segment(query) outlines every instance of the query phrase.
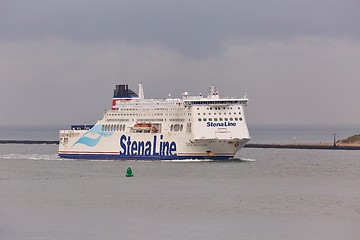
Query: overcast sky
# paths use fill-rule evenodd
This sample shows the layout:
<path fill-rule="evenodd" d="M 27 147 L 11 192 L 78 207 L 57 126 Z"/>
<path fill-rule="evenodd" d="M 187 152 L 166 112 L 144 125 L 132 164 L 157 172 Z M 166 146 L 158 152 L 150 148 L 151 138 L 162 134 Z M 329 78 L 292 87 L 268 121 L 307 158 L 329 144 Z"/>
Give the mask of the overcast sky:
<path fill-rule="evenodd" d="M 115 84 L 127 83 L 137 92 L 138 83 L 143 82 L 146 98 L 180 97 L 185 90 L 194 95 L 201 93 L 206 94 L 210 85 L 216 85 L 222 96 L 242 97 L 245 93 L 250 100 L 246 112 L 247 124 L 360 124 L 360 0 L 178 0 L 127 0 L 0 0 L 0 125 L 51 125 L 56 124 L 93 123 L 101 117 L 104 109 L 111 107 L 111 99 Z"/>

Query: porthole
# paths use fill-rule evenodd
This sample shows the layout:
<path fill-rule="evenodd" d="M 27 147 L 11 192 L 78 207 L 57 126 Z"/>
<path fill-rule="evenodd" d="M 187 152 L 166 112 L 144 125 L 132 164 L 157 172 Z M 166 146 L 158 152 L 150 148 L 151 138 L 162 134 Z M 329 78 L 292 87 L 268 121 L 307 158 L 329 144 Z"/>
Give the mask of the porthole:
<path fill-rule="evenodd" d="M 238 118 L 235 118 L 235 121 L 238 121 Z"/>
<path fill-rule="evenodd" d="M 199 123 L 201 120 L 201 118 L 198 118 Z"/>
<path fill-rule="evenodd" d="M 218 121 L 218 119 L 216 118 L 214 118 L 214 121 Z"/>
<path fill-rule="evenodd" d="M 212 118 L 207 119 L 210 121 L 212 121 Z"/>
<path fill-rule="evenodd" d="M 207 121 L 206 118 L 203 118 L 203 121 Z"/>
<path fill-rule="evenodd" d="M 219 121 L 223 121 L 223 118 L 219 118 Z"/>
<path fill-rule="evenodd" d="M 238 119 L 241 121 L 244 119 L 240 118 Z"/>

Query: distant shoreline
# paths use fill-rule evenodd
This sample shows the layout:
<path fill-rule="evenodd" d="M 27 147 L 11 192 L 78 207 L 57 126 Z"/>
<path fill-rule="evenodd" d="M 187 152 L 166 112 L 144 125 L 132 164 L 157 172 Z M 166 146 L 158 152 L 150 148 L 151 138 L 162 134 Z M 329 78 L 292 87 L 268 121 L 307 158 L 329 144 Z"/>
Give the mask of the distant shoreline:
<path fill-rule="evenodd" d="M 339 144 L 337 143 L 336 145 L 328 143 L 313 144 L 311 143 L 288 144 L 265 144 L 249 143 L 244 146 L 244 148 L 263 148 L 286 149 L 317 149 L 322 150 L 320 149 L 327 150 L 360 150 L 360 145 L 358 144 Z M 0 140 L 0 144 L 22 144 L 53 145 L 58 145 L 60 141 L 54 140 Z"/>
<path fill-rule="evenodd" d="M 322 144 L 314 144 L 308 143 L 300 144 L 263 144 L 249 143 L 244 146 L 244 148 L 264 148 L 285 149 L 308 149 L 329 150 L 360 150 L 360 145 L 347 145 L 343 144 L 339 145 L 339 144 L 334 145 L 329 143 L 327 145 L 326 143 Z"/>
<path fill-rule="evenodd" d="M 60 144 L 58 140 L 0 140 L 0 144 L 36 144 L 40 145 L 43 144 L 47 144 L 52 145 L 50 144 L 56 145 Z"/>

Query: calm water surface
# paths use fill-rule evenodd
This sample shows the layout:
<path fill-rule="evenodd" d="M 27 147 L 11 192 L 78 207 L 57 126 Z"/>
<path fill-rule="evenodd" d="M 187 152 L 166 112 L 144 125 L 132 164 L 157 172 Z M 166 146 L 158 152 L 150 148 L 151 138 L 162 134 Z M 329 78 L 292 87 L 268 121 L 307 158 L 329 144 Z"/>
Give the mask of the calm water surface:
<path fill-rule="evenodd" d="M 105 239 L 262 239 L 270 240 L 274 239 L 360 239 L 360 151 L 259 149 L 243 149 L 238 156 L 245 161 L 218 162 L 194 161 L 183 162 L 97 161 L 73 160 L 59 160 L 56 155 L 57 145 L 0 145 L 0 239 L 14 240 L 23 239 L 74 239 L 78 240 Z M 135 177 L 126 179 L 125 173 L 129 165 L 133 170 Z"/>

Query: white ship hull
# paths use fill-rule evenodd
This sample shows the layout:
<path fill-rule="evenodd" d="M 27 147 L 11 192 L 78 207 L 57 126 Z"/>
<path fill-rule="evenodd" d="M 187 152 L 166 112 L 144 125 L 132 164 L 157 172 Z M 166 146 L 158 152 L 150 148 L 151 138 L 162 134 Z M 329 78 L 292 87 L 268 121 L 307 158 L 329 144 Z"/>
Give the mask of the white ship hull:
<path fill-rule="evenodd" d="M 128 160 L 162 160 L 185 159 L 215 159 L 219 160 L 232 158 L 236 153 L 240 149 L 245 145 L 248 139 L 243 139 L 221 140 L 217 139 L 199 140 L 188 140 L 186 135 L 180 136 L 176 135 L 150 134 L 151 135 L 135 134 L 129 135 L 124 133 L 114 132 L 107 136 L 94 133 L 90 131 L 83 131 L 78 138 L 72 138 L 72 140 L 66 143 L 60 143 L 59 152 L 59 156 L 68 158 L 87 159 L 105 159 Z M 76 134 L 76 129 L 72 134 L 68 132 L 69 135 Z"/>

